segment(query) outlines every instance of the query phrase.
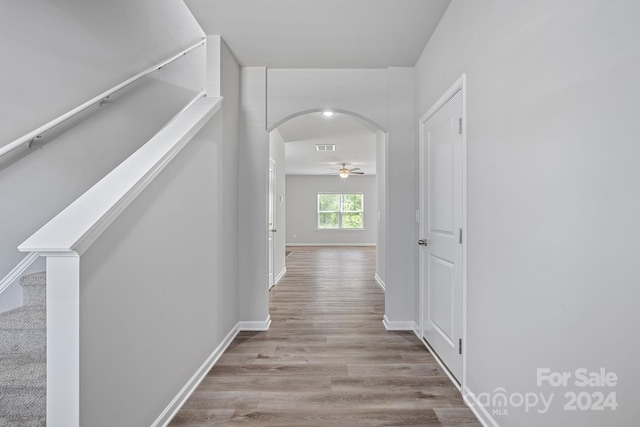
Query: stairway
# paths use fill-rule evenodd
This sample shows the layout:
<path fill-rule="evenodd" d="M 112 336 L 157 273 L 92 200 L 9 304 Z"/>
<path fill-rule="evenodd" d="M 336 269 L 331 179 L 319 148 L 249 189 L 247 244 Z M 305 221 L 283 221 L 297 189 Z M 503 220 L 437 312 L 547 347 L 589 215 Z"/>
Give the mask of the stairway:
<path fill-rule="evenodd" d="M 24 275 L 20 280 L 23 290 L 23 306 L 0 314 L 0 426 L 22 427 L 45 426 L 46 404 L 46 292 L 45 287 L 46 279 L 45 272 Z"/>

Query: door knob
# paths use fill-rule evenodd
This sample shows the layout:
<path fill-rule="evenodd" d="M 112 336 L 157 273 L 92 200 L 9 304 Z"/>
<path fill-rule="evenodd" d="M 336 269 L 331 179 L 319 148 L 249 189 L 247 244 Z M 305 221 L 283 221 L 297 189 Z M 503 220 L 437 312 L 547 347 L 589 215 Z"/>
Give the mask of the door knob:
<path fill-rule="evenodd" d="M 417 243 L 422 246 L 426 246 L 428 245 L 428 241 L 425 239 L 419 239 Z"/>
<path fill-rule="evenodd" d="M 272 229 L 271 232 L 275 232 L 274 233 L 278 231 L 276 229 Z"/>

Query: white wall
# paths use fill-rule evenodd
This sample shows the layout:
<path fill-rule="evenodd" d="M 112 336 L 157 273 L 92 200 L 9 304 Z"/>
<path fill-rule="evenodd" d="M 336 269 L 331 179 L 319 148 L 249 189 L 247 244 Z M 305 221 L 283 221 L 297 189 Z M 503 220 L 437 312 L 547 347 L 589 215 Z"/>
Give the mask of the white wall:
<path fill-rule="evenodd" d="M 240 90 L 240 67 L 221 38 L 210 38 L 208 72 L 217 75 L 219 91 L 224 98 L 222 109 L 81 258 L 81 425 L 150 425 L 168 405 L 239 321 L 238 274 L 238 133 Z"/>
<path fill-rule="evenodd" d="M 0 86 L 2 97 L 0 108 L 3 125 L 0 129 L 0 146 L 31 131 L 51 119 L 81 104 L 96 95 L 198 41 L 204 34 L 184 4 L 173 0 L 136 1 L 116 0 L 108 2 L 88 2 L 80 0 L 59 1 L 33 0 L 27 3 L 19 0 L 5 0 L 0 18 L 0 43 L 5 58 Z M 201 88 L 204 69 L 193 70 Z M 189 88 L 193 87 L 188 80 L 182 83 Z"/>
<path fill-rule="evenodd" d="M 274 280 L 285 271 L 286 233 L 286 195 L 285 172 L 285 143 L 277 128 L 269 133 L 269 157 L 275 161 L 276 165 L 276 219 L 275 228 L 277 231 L 274 235 L 275 242 L 274 265 Z"/>
<path fill-rule="evenodd" d="M 377 199 L 376 176 L 355 176 L 344 179 L 334 176 L 314 176 L 288 175 L 286 179 L 287 199 L 287 245 L 329 245 L 333 244 L 340 245 L 354 244 L 365 245 L 376 245 L 377 213 L 378 208 Z M 342 193 L 364 193 L 364 230 L 317 230 L 317 196 L 319 192 Z"/>
<path fill-rule="evenodd" d="M 221 229 L 221 243 L 224 250 L 220 251 L 220 283 L 224 283 L 217 306 L 220 311 L 227 313 L 224 317 L 225 321 L 224 327 L 228 332 L 239 319 L 238 314 L 239 298 L 237 284 L 239 280 L 239 263 L 238 259 L 239 243 L 238 239 L 239 225 L 238 205 L 239 201 L 239 176 L 237 172 L 239 165 L 239 154 L 238 143 L 240 100 L 240 66 L 224 41 L 219 37 L 208 37 L 208 44 L 218 46 L 218 53 L 214 52 L 207 57 L 208 67 L 207 76 L 209 83 L 216 72 L 209 67 L 213 63 L 219 65 L 219 79 L 214 79 L 220 90 L 220 95 L 224 98 L 221 110 L 217 114 L 221 116 L 223 121 L 222 132 L 221 157 L 222 161 L 218 161 L 214 167 L 219 175 L 219 182 L 223 184 L 209 191 L 217 196 L 217 204 L 221 212 L 221 221 L 218 225 Z M 207 87 L 207 93 L 213 88 Z"/>
<path fill-rule="evenodd" d="M 389 129 L 387 143 L 386 179 L 387 183 L 387 235 L 386 244 L 387 248 L 385 310 L 385 315 L 390 322 L 411 322 L 415 317 L 417 310 L 415 271 L 417 264 L 417 234 L 415 190 L 417 175 L 414 165 L 415 156 L 414 151 L 415 120 L 414 107 L 414 68 L 393 67 L 388 70 Z"/>
<path fill-rule="evenodd" d="M 267 213 L 269 137 L 266 128 L 267 87 L 266 82 L 267 72 L 265 67 L 242 67 L 241 72 L 241 87 L 239 151 L 242 167 L 239 179 L 239 282 L 239 291 L 240 317 L 242 321 L 266 325 L 268 318 L 268 237 L 267 233 L 268 219 Z"/>
<path fill-rule="evenodd" d="M 392 322 L 412 322 L 414 318 L 416 284 L 414 278 L 417 257 L 415 212 L 414 139 L 415 116 L 414 111 L 414 68 L 393 67 L 386 70 L 340 69 L 317 70 L 299 69 L 268 69 L 267 90 L 267 127 L 272 127 L 295 114 L 329 108 L 347 111 L 376 125 L 382 130 L 387 131 L 386 164 L 386 184 L 387 207 L 385 223 L 386 233 L 384 256 L 386 292 L 385 301 L 387 318 Z M 261 215 L 261 200 L 251 203 L 253 211 L 242 215 Z M 258 97 L 251 108 L 256 110 L 262 108 L 262 98 Z M 267 188 L 263 177 L 259 187 Z M 260 166 L 264 172 L 266 177 L 266 166 Z"/>
<path fill-rule="evenodd" d="M 387 72 L 383 69 L 268 69 L 268 94 L 267 128 L 273 129 L 288 119 L 303 112 L 317 111 L 319 109 L 331 109 L 353 113 L 382 129 L 387 130 L 387 92 L 386 88 Z"/>
<path fill-rule="evenodd" d="M 534 2 L 453 0 L 417 65 L 417 113 L 421 116 L 462 73 L 467 73 L 468 91 L 468 297 L 467 382 L 472 393 L 487 393 L 501 386 L 509 393 L 556 393 L 549 412 L 542 414 L 510 406 L 507 415 L 493 415 L 500 426 L 619 426 L 636 424 L 640 414 L 636 389 L 640 376 L 636 356 L 640 343 L 637 333 L 640 265 L 640 200 L 638 196 L 640 145 L 637 140 L 638 85 L 634 84 L 640 74 L 640 40 L 640 3 L 630 0 L 546 0 Z M 537 368 L 575 373 L 576 368 L 614 372 L 620 378 L 616 387 L 578 388 L 571 377 L 568 387 L 536 387 Z M 616 411 L 564 411 L 565 392 L 616 392 L 619 405 Z"/>
<path fill-rule="evenodd" d="M 55 2 L 40 0 L 25 2 L 11 0 L 3 3 L 3 11 L 0 15 L 0 46 L 5 58 L 0 86 L 0 118 L 0 145 L 4 145 L 156 63 L 197 42 L 203 34 L 183 3 L 171 0 L 130 2 L 120 0 L 107 3 L 75 1 Z M 0 161 L 0 280 L 25 256 L 15 249 L 23 241 L 146 141 L 204 86 L 204 49 L 199 49 L 118 93 L 101 107 L 94 107 L 74 120 L 46 134 L 30 148 L 18 149 Z"/>
<path fill-rule="evenodd" d="M 225 161 L 222 148 L 229 141 L 222 141 L 223 118 L 217 114 L 173 161 L 100 237 L 82 257 L 80 276 L 80 425 L 103 426 L 126 425 L 151 425 L 238 321 L 238 310 L 229 296 L 237 291 L 236 283 L 225 280 L 226 262 L 229 256 L 225 241 L 224 207 L 222 203 L 225 184 L 220 168 Z"/>
<path fill-rule="evenodd" d="M 81 278 L 81 425 L 150 425 L 239 320 L 238 277 L 238 132 L 241 70 L 223 41 L 217 41 L 219 90 L 225 100 L 219 113 L 83 256 Z M 0 134 L 3 144 L 201 39 L 203 33 L 182 2 L 170 0 L 129 2 L 120 0 L 112 2 L 9 2 L 0 16 L 0 46 L 12 61 L 4 64 L 0 104 L 3 121 Z M 0 164 L 1 240 L 0 269 L 15 264 L 11 251 L 25 238 L 144 143 L 205 85 L 205 49 L 199 49 L 112 97 L 103 107 L 87 112 L 75 127 L 65 126 L 36 144 L 34 150 L 15 153 Z"/>

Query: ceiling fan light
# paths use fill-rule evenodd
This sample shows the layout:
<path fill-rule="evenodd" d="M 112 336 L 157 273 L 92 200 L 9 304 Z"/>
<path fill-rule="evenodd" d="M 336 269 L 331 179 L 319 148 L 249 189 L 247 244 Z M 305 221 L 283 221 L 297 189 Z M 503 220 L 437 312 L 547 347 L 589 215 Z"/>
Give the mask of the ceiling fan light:
<path fill-rule="evenodd" d="M 329 110 L 326 110 L 322 112 L 322 115 L 326 117 L 330 117 L 334 115 L 334 112 Z"/>
<path fill-rule="evenodd" d="M 344 172 L 340 172 L 339 176 L 344 179 L 348 178 L 349 174 L 350 173 Z"/>

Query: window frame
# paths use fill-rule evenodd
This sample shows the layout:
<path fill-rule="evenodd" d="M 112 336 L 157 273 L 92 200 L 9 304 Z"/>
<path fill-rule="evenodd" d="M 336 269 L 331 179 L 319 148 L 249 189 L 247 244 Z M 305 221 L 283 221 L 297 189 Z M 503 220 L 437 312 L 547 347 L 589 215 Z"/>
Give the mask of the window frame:
<path fill-rule="evenodd" d="M 319 230 L 347 231 L 352 230 L 361 231 L 365 229 L 365 209 L 364 192 L 350 192 L 346 193 L 334 192 L 317 192 L 316 203 L 316 229 Z M 339 195 L 339 211 L 320 211 L 320 199 L 322 195 Z M 360 211 L 347 211 L 343 210 L 343 195 L 359 195 L 361 198 L 361 205 L 362 207 Z M 353 213 L 357 213 L 361 214 L 362 220 L 362 227 L 356 228 L 348 227 L 343 227 L 343 214 L 351 214 Z M 320 220 L 320 215 L 323 213 L 338 213 L 338 227 L 321 227 Z"/>

